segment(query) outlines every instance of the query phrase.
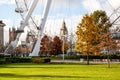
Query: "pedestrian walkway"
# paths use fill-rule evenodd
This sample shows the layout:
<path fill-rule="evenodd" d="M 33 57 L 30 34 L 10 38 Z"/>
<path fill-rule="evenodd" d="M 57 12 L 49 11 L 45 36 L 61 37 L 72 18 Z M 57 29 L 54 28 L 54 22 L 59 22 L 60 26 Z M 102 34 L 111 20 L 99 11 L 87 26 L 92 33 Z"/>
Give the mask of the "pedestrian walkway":
<path fill-rule="evenodd" d="M 77 60 L 51 60 L 52 63 L 86 63 L 88 61 L 81 60 L 83 61 Z M 89 61 L 90 63 L 101 64 L 107 64 L 109 62 L 105 61 Z M 110 61 L 111 64 L 120 64 L 120 61 Z"/>

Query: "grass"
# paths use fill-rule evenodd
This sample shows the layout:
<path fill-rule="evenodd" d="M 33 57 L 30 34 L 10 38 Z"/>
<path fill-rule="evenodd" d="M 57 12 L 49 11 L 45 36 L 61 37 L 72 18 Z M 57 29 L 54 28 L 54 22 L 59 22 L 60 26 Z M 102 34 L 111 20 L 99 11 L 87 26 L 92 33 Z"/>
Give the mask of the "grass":
<path fill-rule="evenodd" d="M 113 64 L 112 63 L 111 68 L 107 68 L 107 64 L 98 64 L 94 65 L 96 64 L 89 65 L 73 64 L 38 64 L 26 63 L 28 64 L 24 63 L 20 63 L 22 64 L 10 64 L 0 65 L 0 80 L 119 80 L 120 74 L 120 64 Z"/>

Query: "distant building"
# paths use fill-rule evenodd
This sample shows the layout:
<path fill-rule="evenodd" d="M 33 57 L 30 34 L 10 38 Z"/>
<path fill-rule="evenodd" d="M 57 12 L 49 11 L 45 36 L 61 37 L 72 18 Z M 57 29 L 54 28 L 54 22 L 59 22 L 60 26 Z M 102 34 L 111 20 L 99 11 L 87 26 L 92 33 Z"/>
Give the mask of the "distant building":
<path fill-rule="evenodd" d="M 27 34 L 26 41 L 27 47 L 28 47 L 30 52 L 32 52 L 33 49 L 35 45 L 37 40 L 34 34 L 30 32 Z"/>
<path fill-rule="evenodd" d="M 1 19 L 0 22 L 0 43 L 3 47 L 4 45 L 4 27 L 5 25 Z"/>
<path fill-rule="evenodd" d="M 67 41 L 68 31 L 66 26 L 65 21 L 63 21 L 62 26 L 60 30 L 60 35 L 61 39 L 65 41 L 66 43 Z"/>
<path fill-rule="evenodd" d="M 27 32 L 26 42 L 29 43 L 33 43 L 37 40 L 34 34 L 30 32 L 28 34 Z"/>
<path fill-rule="evenodd" d="M 9 29 L 9 44 L 10 42 L 15 40 L 17 35 L 16 30 L 17 29 L 13 28 L 11 29 L 13 30 Z"/>

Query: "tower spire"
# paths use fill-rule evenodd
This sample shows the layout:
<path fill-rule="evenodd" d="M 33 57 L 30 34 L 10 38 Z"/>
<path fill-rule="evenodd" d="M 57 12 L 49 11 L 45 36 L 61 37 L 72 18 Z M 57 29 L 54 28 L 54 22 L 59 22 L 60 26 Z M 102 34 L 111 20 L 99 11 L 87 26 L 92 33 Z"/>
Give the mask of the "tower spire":
<path fill-rule="evenodd" d="M 65 20 L 63 20 L 62 26 L 60 30 L 60 33 L 61 39 L 65 41 L 66 43 L 67 41 L 68 31 L 66 25 Z M 66 37 L 65 38 L 65 36 L 66 36 Z"/>
<path fill-rule="evenodd" d="M 65 20 L 63 20 L 62 26 L 60 30 L 60 35 L 68 35 L 68 31 L 66 25 Z"/>

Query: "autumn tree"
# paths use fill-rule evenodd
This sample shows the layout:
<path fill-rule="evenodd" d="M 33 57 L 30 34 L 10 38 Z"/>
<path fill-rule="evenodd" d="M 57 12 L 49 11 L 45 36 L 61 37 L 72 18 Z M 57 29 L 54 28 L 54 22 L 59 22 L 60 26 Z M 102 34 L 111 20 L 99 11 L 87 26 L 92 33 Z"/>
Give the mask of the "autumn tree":
<path fill-rule="evenodd" d="M 96 26 L 100 34 L 105 33 L 107 33 L 110 27 L 111 27 L 111 23 L 107 15 L 106 16 L 106 12 L 101 10 L 96 10 L 98 11 L 94 11 L 91 15 L 93 19 L 94 23 L 95 25 L 96 23 Z"/>
<path fill-rule="evenodd" d="M 56 55 L 61 53 L 62 52 L 61 48 L 62 50 L 62 40 L 57 36 L 56 35 L 53 39 L 52 46 L 51 45 L 51 50 L 52 54 Z"/>
<path fill-rule="evenodd" d="M 41 44 L 40 51 L 41 54 L 49 55 L 51 51 L 51 42 L 52 44 L 50 37 L 46 35 L 45 34 L 41 40 Z"/>
<path fill-rule="evenodd" d="M 3 45 L 1 43 L 0 45 L 0 53 L 3 53 L 5 49 Z"/>
<path fill-rule="evenodd" d="M 69 48 L 69 46 L 67 42 L 63 43 L 63 40 L 62 43 L 62 48 L 61 48 L 63 53 L 63 50 L 66 54 L 66 52 Z"/>
<path fill-rule="evenodd" d="M 116 41 L 112 39 L 110 35 L 111 35 L 110 31 L 109 30 L 112 25 L 112 24 L 107 16 L 105 11 L 98 10 L 96 11 L 95 11 L 91 14 L 94 22 L 94 24 L 96 24 L 97 29 L 99 32 L 99 40 L 96 42 L 98 42 L 98 46 L 100 49 L 101 50 L 106 47 L 107 47 L 106 50 L 109 46 L 109 48 L 114 48 L 115 46 L 114 47 L 115 42 Z"/>
<path fill-rule="evenodd" d="M 20 45 L 18 46 L 12 51 L 12 55 L 13 57 L 17 57 L 21 55 L 22 52 L 21 47 Z"/>
<path fill-rule="evenodd" d="M 3 53 L 7 47 L 8 46 L 8 42 L 5 46 L 2 44 L 0 44 L 0 53 Z"/>
<path fill-rule="evenodd" d="M 116 45 L 115 42 L 116 41 L 112 39 L 110 35 L 111 35 L 111 34 L 110 30 L 109 30 L 113 23 L 112 24 L 107 16 L 105 11 L 98 10 L 96 11 L 95 11 L 91 14 L 94 22 L 94 24 L 96 24 L 97 29 L 99 32 L 99 38 L 98 42 L 97 40 L 98 44 L 99 45 L 95 46 L 101 50 L 105 49 L 107 51 L 108 59 L 108 65 L 109 63 L 109 56 L 110 50 L 115 49 Z M 109 65 L 108 66 L 109 68 Z"/>
<path fill-rule="evenodd" d="M 91 15 L 85 15 L 85 17 L 83 17 L 81 24 L 78 25 L 80 26 L 78 26 L 76 34 L 77 34 L 77 38 L 78 40 L 76 42 L 76 50 L 80 50 L 79 51 L 83 50 L 87 47 L 87 50 L 91 50 L 89 52 L 95 53 L 99 53 L 100 50 L 107 49 L 105 50 L 110 51 L 110 49 L 115 48 L 115 41 L 110 37 L 110 33 L 109 29 L 112 25 L 112 24 L 106 14 L 105 11 L 97 10 L 98 11 L 94 11 Z M 90 41 L 89 48 L 88 45 L 86 46 L 86 43 L 88 44 Z M 80 44 L 80 43 L 84 44 L 80 46 L 81 45 L 77 45 Z M 85 42 L 84 40 L 81 39 L 85 39 L 87 41 Z M 82 35 L 86 36 L 88 37 L 83 37 Z M 83 52 L 85 51 L 81 51 Z M 83 46 L 85 47 L 82 47 Z"/>
<path fill-rule="evenodd" d="M 85 15 L 82 20 L 81 25 L 80 23 L 77 27 L 77 31 L 76 32 L 77 38 L 75 44 L 75 49 L 79 52 L 84 53 L 82 54 L 87 54 L 87 64 L 89 64 L 89 56 L 88 58 L 89 54 L 89 53 L 93 53 L 96 54 L 97 52 L 95 48 L 92 46 L 97 43 L 95 42 L 98 40 L 98 36 L 99 34 L 97 30 L 96 25 L 94 23 L 91 15 Z"/>

